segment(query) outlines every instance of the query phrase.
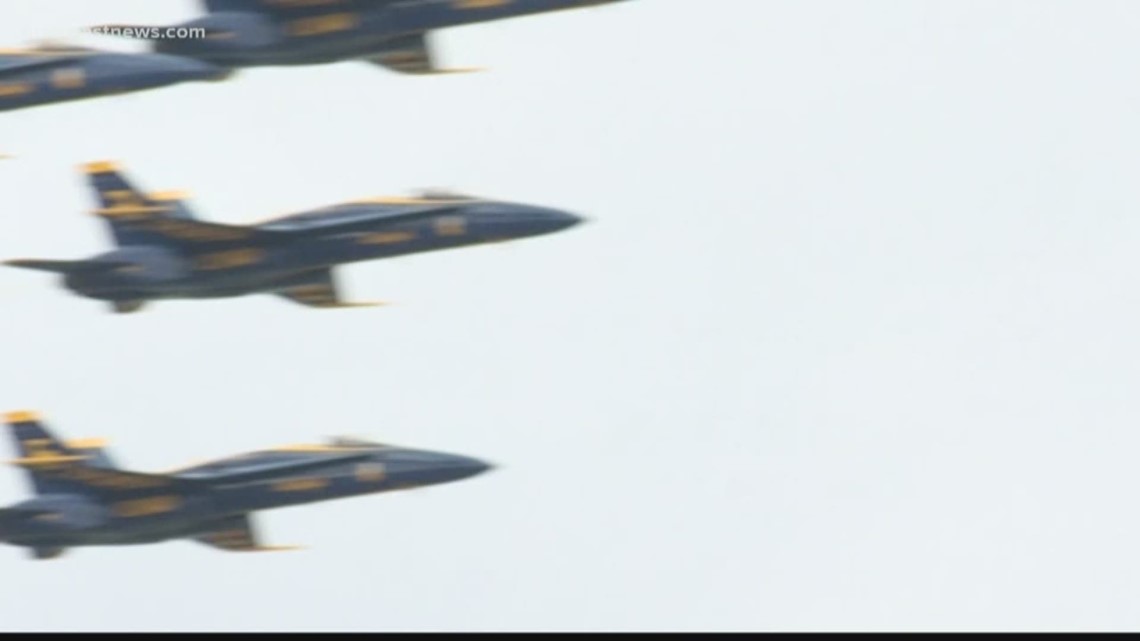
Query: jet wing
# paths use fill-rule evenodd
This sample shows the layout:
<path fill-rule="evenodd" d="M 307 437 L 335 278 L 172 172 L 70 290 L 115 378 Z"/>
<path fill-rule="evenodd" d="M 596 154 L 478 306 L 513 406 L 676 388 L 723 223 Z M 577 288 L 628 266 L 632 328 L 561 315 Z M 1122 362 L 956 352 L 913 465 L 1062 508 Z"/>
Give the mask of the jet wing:
<path fill-rule="evenodd" d="M 291 546 L 263 546 L 259 544 L 258 539 L 254 531 L 251 520 L 247 513 L 218 522 L 214 529 L 194 537 L 195 541 L 216 548 L 228 551 L 276 551 L 298 549 Z"/>
<path fill-rule="evenodd" d="M 53 508 L 46 508 L 16 507 L 0 509 L 0 528 L 17 527 L 33 519 L 40 518 L 53 518 L 59 513 Z M 33 547 L 28 550 L 31 557 L 38 560 L 44 560 L 57 558 L 65 552 L 65 548 L 59 547 Z"/>
<path fill-rule="evenodd" d="M 289 286 L 277 289 L 274 293 L 297 303 L 311 307 L 320 308 L 367 307 L 384 305 L 380 302 L 351 303 L 341 300 L 330 268 L 326 268 L 309 272 L 303 281 Z"/>
<path fill-rule="evenodd" d="M 457 73 L 467 73 L 481 70 L 476 68 L 441 69 L 435 64 L 431 46 L 425 33 L 419 33 L 398 37 L 385 44 L 383 52 L 365 59 L 370 62 L 396 72 L 411 75 L 431 75 Z"/>

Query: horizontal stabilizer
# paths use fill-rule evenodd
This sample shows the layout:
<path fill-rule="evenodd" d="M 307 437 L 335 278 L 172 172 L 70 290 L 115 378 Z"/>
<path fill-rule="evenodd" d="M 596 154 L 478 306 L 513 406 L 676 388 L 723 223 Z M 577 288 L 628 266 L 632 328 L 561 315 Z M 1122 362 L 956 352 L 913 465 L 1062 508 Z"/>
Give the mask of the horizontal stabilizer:
<path fill-rule="evenodd" d="M 45 507 L 21 507 L 16 507 L 0 509 L 0 527 L 2 527 L 42 515 L 49 514 L 55 512 L 55 508 Z"/>
<path fill-rule="evenodd" d="M 118 268 L 131 266 L 133 263 L 118 261 L 61 260 L 27 259 L 4 260 L 3 264 L 10 266 L 62 274 L 93 273 L 113 270 Z"/>

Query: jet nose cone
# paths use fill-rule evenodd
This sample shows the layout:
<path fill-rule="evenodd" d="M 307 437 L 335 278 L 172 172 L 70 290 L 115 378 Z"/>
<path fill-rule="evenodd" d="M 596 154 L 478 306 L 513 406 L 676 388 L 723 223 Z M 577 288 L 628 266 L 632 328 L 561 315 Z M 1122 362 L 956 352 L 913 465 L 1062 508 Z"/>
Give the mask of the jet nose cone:
<path fill-rule="evenodd" d="M 431 452 L 419 450 L 406 450 L 390 453 L 385 463 L 391 471 L 393 476 L 398 476 L 405 480 L 421 484 L 431 484 L 446 483 L 466 479 L 486 472 L 494 468 L 489 462 L 466 456 L 437 452 Z"/>
<path fill-rule="evenodd" d="M 549 232 L 555 232 L 564 230 L 581 224 L 587 220 L 583 217 L 566 211 L 551 209 L 536 209 L 535 213 L 542 222 L 542 226 Z"/>
<path fill-rule="evenodd" d="M 557 224 L 559 224 L 561 229 L 565 229 L 585 223 L 588 219 L 579 215 L 567 212 L 556 212 L 555 220 Z"/>
<path fill-rule="evenodd" d="M 473 214 L 486 240 L 497 241 L 521 238 L 558 232 L 583 223 L 585 218 L 562 210 L 522 204 L 508 203 L 496 203 L 480 207 Z"/>
<path fill-rule="evenodd" d="M 447 455 L 447 459 L 442 465 L 444 473 L 451 481 L 464 479 L 479 475 L 494 469 L 493 465 L 485 461 L 469 457 L 453 455 Z"/>

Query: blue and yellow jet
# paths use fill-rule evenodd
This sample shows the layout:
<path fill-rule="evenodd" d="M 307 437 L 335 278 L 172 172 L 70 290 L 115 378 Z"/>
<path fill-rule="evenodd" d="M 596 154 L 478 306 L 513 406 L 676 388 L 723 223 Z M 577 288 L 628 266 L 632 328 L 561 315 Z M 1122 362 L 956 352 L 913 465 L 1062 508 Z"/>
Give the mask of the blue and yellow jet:
<path fill-rule="evenodd" d="M 32 48 L 0 50 L 0 112 L 35 106 L 144 90 L 193 81 L 221 81 L 232 75 L 232 70 L 200 60 L 157 53 L 124 53 L 61 45 L 43 45 Z"/>
<path fill-rule="evenodd" d="M 194 58 L 223 66 L 238 67 L 318 64 L 357 59 L 365 60 L 398 72 L 423 75 L 467 70 L 443 70 L 434 65 L 427 34 L 432 30 L 535 14 L 613 3 L 622 0 L 204 0 L 207 15 L 169 27 L 103 25 L 95 29 L 112 34 L 130 29 L 130 37 L 152 39 L 154 51 Z"/>
<path fill-rule="evenodd" d="M 333 438 L 329 444 L 291 446 L 247 453 L 161 474 L 131 472 L 116 468 L 100 441 L 62 441 L 48 431 L 34 413 L 23 411 L 5 415 L 20 454 L 12 463 L 25 469 L 37 496 L 0 510 L 0 541 L 29 549 L 34 559 L 52 559 L 75 547 L 142 544 L 187 539 L 227 551 L 259 551 L 289 549 L 262 545 L 251 522 L 251 512 L 373 493 L 408 489 L 466 479 L 492 469 L 489 463 L 465 456 L 385 445 L 352 438 Z"/>
<path fill-rule="evenodd" d="M 378 303 L 345 303 L 337 291 L 331 268 L 340 264 L 516 239 L 561 231 L 582 222 L 583 218 L 555 209 L 448 194 L 431 193 L 411 198 L 379 198 L 338 204 L 246 226 L 221 224 L 194 219 L 181 194 L 144 194 L 129 183 L 113 162 L 103 161 L 83 165 L 90 184 L 99 195 L 100 208 L 94 212 L 109 224 L 117 249 L 80 260 L 17 259 L 3 264 L 61 274 L 65 286 L 80 295 L 110 302 L 117 313 L 133 312 L 152 300 L 219 298 L 268 292 L 314 308 L 353 307 Z"/>

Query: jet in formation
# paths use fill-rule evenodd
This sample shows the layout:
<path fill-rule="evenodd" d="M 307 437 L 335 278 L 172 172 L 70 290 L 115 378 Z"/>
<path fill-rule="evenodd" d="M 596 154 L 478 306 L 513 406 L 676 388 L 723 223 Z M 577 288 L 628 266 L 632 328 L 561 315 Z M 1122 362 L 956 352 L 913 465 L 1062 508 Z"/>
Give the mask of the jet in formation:
<path fill-rule="evenodd" d="M 126 471 L 115 466 L 101 441 L 62 441 L 46 429 L 36 413 L 15 411 L 4 416 L 20 453 L 14 464 L 25 469 L 36 496 L 0 510 L 0 541 L 28 549 L 34 559 L 59 558 L 68 548 L 154 543 L 175 540 L 191 540 L 226 551 L 264 551 L 294 548 L 265 546 L 259 539 L 250 517 L 256 511 L 388 491 L 402 490 L 463 480 L 493 469 L 489 463 L 465 456 L 385 445 L 354 438 L 338 437 L 326 444 L 289 446 L 247 453 L 161 474 Z"/>
<path fill-rule="evenodd" d="M 48 44 L 22 49 L 0 50 L 0 112 L 163 87 L 192 81 L 220 81 L 231 77 L 237 68 L 318 64 L 361 59 L 400 73 L 419 75 L 462 72 L 473 69 L 440 69 L 433 60 L 428 31 L 519 16 L 618 2 L 623 0 L 204 0 L 206 15 L 173 26 L 103 25 L 91 28 L 95 32 L 151 41 L 152 52 L 120 52 L 59 44 Z"/>
<path fill-rule="evenodd" d="M 109 34 L 129 32 L 133 38 L 151 39 L 153 51 L 192 58 L 230 68 L 318 64 L 350 60 L 365 60 L 397 72 L 419 75 L 467 70 L 440 70 L 433 61 L 428 35 L 429 31 L 528 15 L 613 3 L 623 0 L 204 0 L 206 15 L 168 27 L 106 25 L 95 28 Z M 182 33 L 188 37 L 168 37 Z"/>
<path fill-rule="evenodd" d="M 233 74 L 232 70 L 191 58 L 155 53 L 121 53 L 74 46 L 44 44 L 26 49 L 0 50 L 0 112 L 36 106 L 139 91 L 193 81 L 221 81 Z"/>
<path fill-rule="evenodd" d="M 115 162 L 103 161 L 83 165 L 90 186 L 97 192 L 100 206 L 95 213 L 108 224 L 117 248 L 92 257 L 78 260 L 15 259 L 3 264 L 62 275 L 63 285 L 78 295 L 109 302 L 116 313 L 131 313 L 156 300 L 220 298 L 270 293 L 316 309 L 382 304 L 344 302 L 334 281 L 333 268 L 341 264 L 531 237 L 565 230 L 584 221 L 579 216 L 555 209 L 437 192 L 406 198 L 377 198 L 337 204 L 249 225 L 234 225 L 198 220 L 186 204 L 184 194 L 145 194 L 130 184 Z"/>

